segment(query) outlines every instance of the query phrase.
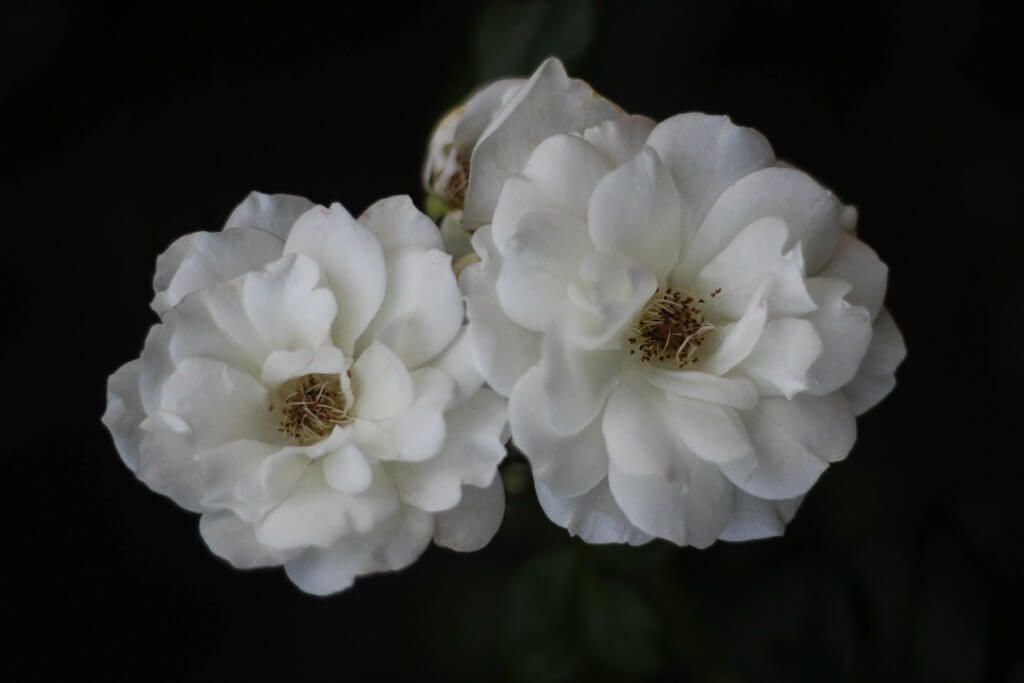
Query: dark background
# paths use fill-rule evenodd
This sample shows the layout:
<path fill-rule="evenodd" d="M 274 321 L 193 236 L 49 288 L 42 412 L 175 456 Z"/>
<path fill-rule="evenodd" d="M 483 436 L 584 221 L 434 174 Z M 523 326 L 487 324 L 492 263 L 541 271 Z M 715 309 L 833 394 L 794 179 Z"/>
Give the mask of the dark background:
<path fill-rule="evenodd" d="M 356 10 L 192 11 L 43 1 L 6 3 L 0 11 L 0 180 L 4 245 L 0 250 L 5 404 L 4 456 L 5 640 L 0 665 L 16 680 L 46 679 L 62 669 L 75 680 L 425 680 L 944 681 L 1024 681 L 1019 623 L 1022 610 L 1021 286 L 1021 74 L 1018 26 L 1002 8 L 966 3 L 776 2 L 663 3 L 447 4 L 410 8 L 371 2 Z M 488 549 L 467 557 L 433 547 L 406 572 L 360 579 L 354 589 L 326 600 L 305 596 L 277 570 L 237 572 L 208 552 L 197 534 L 197 519 L 139 484 L 119 460 L 101 423 L 107 374 L 137 355 L 154 317 L 148 309 L 154 258 L 181 233 L 216 228 L 250 189 L 291 192 L 358 211 L 380 196 L 409 192 L 418 202 L 420 161 L 432 123 L 476 84 L 507 73 L 527 74 L 552 52 L 609 99 L 658 119 L 689 109 L 726 114 L 765 133 L 780 157 L 807 169 L 861 211 L 860 234 L 891 267 L 888 303 L 910 347 L 894 394 L 859 421 L 859 439 L 850 457 L 824 474 L 783 538 L 696 551 L 658 543 L 639 549 L 584 546 L 541 518 L 522 462 L 505 465 L 510 504 L 505 525 Z"/>

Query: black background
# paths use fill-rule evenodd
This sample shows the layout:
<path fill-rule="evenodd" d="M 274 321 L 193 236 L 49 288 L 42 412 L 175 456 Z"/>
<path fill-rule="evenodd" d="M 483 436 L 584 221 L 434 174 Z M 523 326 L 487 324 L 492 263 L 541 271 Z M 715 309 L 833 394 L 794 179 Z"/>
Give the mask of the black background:
<path fill-rule="evenodd" d="M 1 9 L 0 95 L 3 246 L 0 250 L 4 376 L 5 641 L 1 663 L 17 680 L 47 678 L 61 668 L 75 680 L 385 680 L 397 678 L 476 680 L 1024 680 L 1024 653 L 1014 629 L 1022 612 L 1021 299 L 1021 62 L 1017 25 L 1000 7 L 947 2 L 821 4 L 820 2 L 561 3 L 555 6 L 447 3 L 409 8 L 374 2 L 356 9 L 244 11 L 17 1 Z M 278 571 L 237 572 L 205 550 L 194 517 L 150 492 L 121 464 L 101 423 L 107 375 L 138 353 L 153 316 L 148 308 L 154 259 L 177 235 L 215 228 L 251 188 L 340 201 L 355 213 L 380 196 L 405 192 L 420 200 L 419 167 L 431 124 L 474 85 L 507 72 L 526 74 L 549 52 L 563 55 L 571 72 L 626 109 L 659 119 L 684 110 L 720 112 L 764 132 L 780 157 L 807 169 L 861 211 L 860 234 L 891 267 L 888 304 L 910 348 L 894 394 L 859 421 L 859 440 L 849 459 L 826 472 L 782 539 L 693 550 L 656 544 L 637 550 L 583 546 L 541 519 L 519 463 L 508 464 L 509 512 L 496 541 L 467 557 L 433 548 L 405 572 L 361 579 L 353 590 L 325 600 L 305 596 Z"/>

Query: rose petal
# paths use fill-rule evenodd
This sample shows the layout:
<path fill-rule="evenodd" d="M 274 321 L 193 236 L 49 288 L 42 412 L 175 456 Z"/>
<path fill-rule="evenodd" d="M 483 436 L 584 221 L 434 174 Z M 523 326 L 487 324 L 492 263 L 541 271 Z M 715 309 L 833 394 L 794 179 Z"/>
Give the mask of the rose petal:
<path fill-rule="evenodd" d="M 242 228 L 259 229 L 277 236 L 282 242 L 286 241 L 293 225 L 300 216 L 314 207 L 314 203 L 303 197 L 285 194 L 266 194 L 253 191 L 230 214 L 224 226 L 225 230 L 235 227 Z"/>
<path fill-rule="evenodd" d="M 672 175 L 680 194 L 683 212 L 684 240 L 685 245 L 723 190 L 739 179 L 759 169 L 774 165 L 774 154 L 767 140 L 754 129 L 736 126 L 725 116 L 711 116 L 699 113 L 687 113 L 674 116 L 659 123 L 651 132 L 645 143 L 655 150 Z"/>
<path fill-rule="evenodd" d="M 503 255 L 503 263 L 495 285 L 497 295 L 503 310 L 512 320 L 529 330 L 542 332 L 566 305 L 566 283 L 574 278 L 579 262 L 590 249 L 586 236 L 586 227 L 581 220 L 565 212 L 551 209 L 527 213 L 521 219 L 517 230 L 507 242 Z"/>
<path fill-rule="evenodd" d="M 722 473 L 740 488 L 757 497 L 775 500 L 793 498 L 805 494 L 830 463 L 843 459 L 851 449 L 856 437 L 856 425 L 849 404 L 840 392 L 823 396 L 801 394 L 791 399 L 776 397 L 762 399 L 756 408 L 744 414 L 744 420 L 752 442 L 757 445 L 757 466 L 752 470 L 738 470 L 728 463 L 721 465 Z"/>
<path fill-rule="evenodd" d="M 107 389 L 107 407 L 101 419 L 103 423 L 111 433 L 117 450 L 123 462 L 134 472 L 138 469 L 139 445 L 143 435 L 138 426 L 145 417 L 140 393 L 139 382 L 143 361 L 136 359 L 122 366 L 108 378 Z"/>
<path fill-rule="evenodd" d="M 848 232 L 841 232 L 836 250 L 829 261 L 818 274 L 818 276 L 848 281 L 853 287 L 846 297 L 850 303 L 865 307 L 870 311 L 872 319 L 876 318 L 881 310 L 887 283 L 888 267 L 881 261 L 873 250 Z"/>
<path fill-rule="evenodd" d="M 387 291 L 378 313 L 357 343 L 356 349 L 366 348 L 374 340 L 384 343 L 412 370 L 438 355 L 452 340 L 458 332 L 464 319 L 464 310 L 461 293 L 451 267 L 451 256 L 438 250 L 399 249 L 389 253 L 387 259 Z"/>
<path fill-rule="evenodd" d="M 256 537 L 251 523 L 245 522 L 230 511 L 202 514 L 199 527 L 202 538 L 213 553 L 226 560 L 233 566 L 240 569 L 248 569 L 281 565 L 293 557 L 295 551 L 283 551 L 262 545 Z"/>
<path fill-rule="evenodd" d="M 690 243 L 683 252 L 677 277 L 688 281 L 745 228 L 760 218 L 775 217 L 785 222 L 789 230 L 789 237 L 784 248 L 788 250 L 799 242 L 802 247 L 805 266 L 809 273 L 817 272 L 830 257 L 837 244 L 839 204 L 831 193 L 801 171 L 789 168 L 769 167 L 747 174 L 725 189 L 712 206 Z"/>
<path fill-rule="evenodd" d="M 601 429 L 600 415 L 576 434 L 562 435 L 552 429 L 545 406 L 542 375 L 539 368 L 534 368 L 525 374 L 516 385 L 509 403 L 509 419 L 514 442 L 530 461 L 535 479 L 541 480 L 552 493 L 560 497 L 571 497 L 584 494 L 607 476 L 608 458 Z"/>
<path fill-rule="evenodd" d="M 174 328 L 169 344 L 170 355 L 176 361 L 202 356 L 216 359 L 258 376 L 268 355 L 275 350 L 292 350 L 325 345 L 337 309 L 331 292 L 318 286 L 320 274 L 315 262 L 301 254 L 293 254 L 269 264 L 264 270 L 248 274 L 233 281 L 194 292 L 167 314 L 166 321 Z"/>
<path fill-rule="evenodd" d="M 655 386 L 678 396 L 701 400 L 741 409 L 749 409 L 756 404 L 758 395 L 753 383 L 744 378 L 727 378 L 692 370 L 671 370 L 650 366 L 642 366 L 638 374 Z"/>
<path fill-rule="evenodd" d="M 875 405 L 890 392 L 895 385 L 894 373 L 906 356 L 906 348 L 902 337 L 891 316 L 887 310 L 883 309 L 875 320 L 871 342 L 854 379 L 844 386 L 842 390 L 849 400 L 855 414 L 859 415 Z"/>
<path fill-rule="evenodd" d="M 588 221 L 591 238 L 598 248 L 617 252 L 628 256 L 646 267 L 660 279 L 668 273 L 677 262 L 681 236 L 681 214 L 679 196 L 671 176 L 652 149 L 644 148 L 631 160 L 606 175 L 595 188 L 589 202 Z"/>
<path fill-rule="evenodd" d="M 407 507 L 395 518 L 363 534 L 345 536 L 326 548 L 310 548 L 285 564 L 285 570 L 290 580 L 305 592 L 317 595 L 327 595 L 350 587 L 356 577 L 375 572 L 399 570 L 414 562 L 429 544 L 433 531 L 432 516 Z"/>
<path fill-rule="evenodd" d="M 783 535 L 786 525 L 793 517 L 804 497 L 780 500 L 767 500 L 750 495 L 737 488 L 734 495 L 734 507 L 731 519 L 718 538 L 728 541 L 745 541 Z"/>
<path fill-rule="evenodd" d="M 695 365 L 695 369 L 718 375 L 724 374 L 743 361 L 754 349 L 764 330 L 767 320 L 767 302 L 762 292 L 751 297 L 747 310 L 737 322 L 724 325 L 707 338 L 711 343 L 702 347 L 701 360 Z"/>
<path fill-rule="evenodd" d="M 583 139 L 597 148 L 616 166 L 623 164 L 638 154 L 644 146 L 649 135 L 656 124 L 652 119 L 639 115 L 630 115 L 622 118 L 618 118 L 605 121 L 584 131 Z"/>
<path fill-rule="evenodd" d="M 781 395 L 791 399 L 796 393 L 806 390 L 809 385 L 808 371 L 822 352 L 822 341 L 812 324 L 806 320 L 789 318 L 767 321 L 761 336 L 752 351 L 739 365 L 739 370 L 752 379 L 762 395 Z"/>
<path fill-rule="evenodd" d="M 309 374 L 337 374 L 346 371 L 346 359 L 340 349 L 332 346 L 323 346 L 316 349 L 307 348 L 294 351 L 274 351 L 269 355 L 264 363 L 261 374 L 261 380 L 267 387 L 274 388 L 289 380 Z"/>
<path fill-rule="evenodd" d="M 398 459 L 407 461 L 418 462 L 437 455 L 445 442 L 446 430 L 444 412 L 450 405 L 454 396 L 454 383 L 446 373 L 435 368 L 426 367 L 410 372 L 413 385 L 414 399 L 407 409 L 395 417 L 378 423 L 389 432 L 396 446 Z"/>
<path fill-rule="evenodd" d="M 578 277 L 568 285 L 568 297 L 573 305 L 560 321 L 566 337 L 574 345 L 587 349 L 615 349 L 622 348 L 626 331 L 634 322 L 658 286 L 654 273 L 617 252 L 592 252 L 580 262 Z"/>
<path fill-rule="evenodd" d="M 613 462 L 609 469 L 608 481 L 612 495 L 629 520 L 640 529 L 654 536 L 667 539 L 679 545 L 690 545 L 700 548 L 706 547 L 713 543 L 728 523 L 733 509 L 734 488 L 722 475 L 716 467 L 691 456 L 685 459 L 685 475 L 670 481 L 660 476 L 640 476 L 622 473 Z"/>
<path fill-rule="evenodd" d="M 283 241 L 273 234 L 257 229 L 230 229 L 220 232 L 197 232 L 179 238 L 158 257 L 153 284 L 156 293 L 150 307 L 161 316 L 190 293 L 214 284 L 225 282 L 254 270 L 259 270 L 282 255 Z"/>
<path fill-rule="evenodd" d="M 586 215 L 591 196 L 599 182 L 613 168 L 604 155 L 592 145 L 577 136 L 564 134 L 551 136 L 536 147 L 521 174 L 511 177 L 503 188 L 494 211 L 492 227 L 495 244 L 503 254 L 508 242 L 517 233 L 525 213 L 536 210 L 553 209 L 583 219 Z M 582 234 L 586 235 L 585 225 Z"/>
<path fill-rule="evenodd" d="M 689 289 L 705 299 L 704 312 L 710 317 L 722 317 L 735 320 L 742 316 L 752 296 L 767 283 L 766 296 L 769 316 L 799 316 L 815 310 L 815 305 L 804 284 L 803 260 L 798 247 L 785 254 L 782 247 L 787 242 L 788 231 L 786 224 L 777 218 L 769 217 L 757 220 L 743 230 L 703 269 Z M 714 297 L 707 294 L 718 290 Z"/>
<path fill-rule="evenodd" d="M 424 249 L 435 249 L 444 250 L 439 229 L 428 217 L 416 209 L 411 199 L 406 195 L 397 195 L 376 201 L 360 215 L 358 222 L 372 232 L 377 238 L 385 253 L 398 248 L 418 247 Z"/>
<path fill-rule="evenodd" d="M 464 217 L 465 224 L 472 229 L 489 222 L 504 182 L 508 177 L 524 168 L 529 154 L 540 142 L 555 134 L 584 130 L 605 120 L 622 116 L 621 111 L 612 103 L 596 95 L 585 82 L 569 79 L 561 63 L 556 58 L 549 58 L 499 111 L 477 141 L 471 159 L 471 170 Z"/>
<path fill-rule="evenodd" d="M 845 299 L 851 287 L 846 281 L 823 278 L 812 278 L 807 281 L 809 290 L 818 306 L 818 310 L 805 317 L 814 327 L 822 341 L 822 351 L 808 373 L 810 379 L 808 392 L 820 395 L 830 393 L 848 383 L 854 378 L 871 341 L 872 329 L 870 313 L 865 307 L 852 305 Z"/>
<path fill-rule="evenodd" d="M 576 536 L 585 542 L 594 544 L 625 543 L 632 545 L 641 545 L 650 541 L 652 537 L 634 526 L 627 518 L 611 494 L 606 480 L 595 486 L 589 491 L 577 497 L 567 498 L 558 497 L 550 491 L 542 481 L 535 479 L 535 484 L 538 500 L 544 512 L 554 523 L 566 528 L 571 536 Z"/>
<path fill-rule="evenodd" d="M 368 230 L 355 221 L 340 204 L 334 203 L 330 209 L 317 207 L 303 214 L 296 222 L 285 245 L 285 253 L 300 252 L 317 262 L 337 300 L 337 308 L 341 313 L 334 322 L 332 329 L 333 340 L 349 357 L 353 357 L 355 341 L 364 331 L 376 314 L 384 298 L 387 276 L 383 252 L 379 240 Z"/>
<path fill-rule="evenodd" d="M 366 456 L 355 443 L 349 443 L 325 457 L 323 461 L 323 472 L 325 480 L 330 487 L 336 490 L 347 493 L 359 493 L 368 489 L 372 482 L 372 471 Z"/>
<path fill-rule="evenodd" d="M 395 416 L 407 410 L 413 399 L 413 383 L 408 371 L 400 358 L 386 346 L 378 342 L 374 342 L 361 354 L 351 368 L 352 388 L 356 399 L 354 407 L 355 414 L 362 418 L 372 420 L 384 420 Z"/>
<path fill-rule="evenodd" d="M 489 485 L 481 487 L 467 485 L 462 487 L 462 494 L 458 505 L 448 510 L 435 514 L 434 541 L 438 545 L 462 552 L 473 552 L 481 549 L 489 543 L 499 528 L 505 511 L 504 487 L 500 476 L 495 476 Z"/>
<path fill-rule="evenodd" d="M 507 401 L 485 387 L 470 400 L 462 403 L 445 414 L 446 436 L 444 445 L 436 456 L 421 462 L 396 462 L 389 465 L 402 501 L 429 512 L 438 512 L 451 509 L 459 503 L 464 484 L 487 487 L 495 476 L 498 465 L 506 453 L 504 444 L 507 439 Z"/>
<path fill-rule="evenodd" d="M 261 543 L 284 550 L 306 546 L 329 547 L 344 536 L 369 533 L 375 526 L 399 513 L 399 502 L 390 478 L 381 466 L 374 467 L 372 485 L 361 493 L 344 493 L 330 487 L 325 480 L 323 470 L 319 463 L 313 463 L 308 467 L 288 497 L 255 525 L 255 533 Z"/>
<path fill-rule="evenodd" d="M 163 385 L 161 410 L 184 421 L 191 433 L 191 440 L 198 451 L 210 449 L 233 440 L 250 439 L 271 442 L 276 440 L 277 421 L 268 415 L 269 400 L 267 389 L 255 378 L 213 359 L 201 358 L 189 358 L 181 362 Z"/>
<path fill-rule="evenodd" d="M 542 355 L 539 366 L 541 374 L 545 409 L 548 413 L 550 426 L 554 432 L 566 435 L 577 433 L 594 420 L 604 403 L 606 398 L 618 380 L 623 357 L 619 351 L 591 351 L 577 348 L 565 341 L 556 332 L 544 335 Z"/>

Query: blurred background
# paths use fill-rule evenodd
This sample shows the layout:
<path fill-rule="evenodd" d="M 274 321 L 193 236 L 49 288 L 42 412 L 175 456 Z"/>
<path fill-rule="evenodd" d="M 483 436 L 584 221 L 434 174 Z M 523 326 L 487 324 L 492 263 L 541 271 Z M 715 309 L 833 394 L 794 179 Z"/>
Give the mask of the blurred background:
<path fill-rule="evenodd" d="M 1022 152 L 1019 26 L 1002 7 L 970 2 L 675 2 L 441 3 L 263 11 L 141 3 L 129 7 L 39 0 L 0 7 L 0 186 L 5 244 L 0 251 L 7 420 L 4 440 L 6 620 L 10 629 L 0 663 L 10 681 L 52 678 L 62 668 L 82 680 L 195 680 L 714 681 L 1024 681 L 1024 657 L 1017 623 L 1024 607 L 1021 416 L 1020 196 Z M 859 439 L 849 458 L 827 470 L 782 538 L 696 550 L 657 542 L 638 549 L 582 545 L 542 518 L 524 461 L 513 456 L 503 467 L 509 502 L 504 526 L 489 548 L 466 557 L 433 547 L 407 571 L 361 579 L 353 590 L 324 600 L 303 595 L 277 570 L 237 572 L 205 550 L 194 516 L 146 490 L 120 462 L 101 423 L 107 375 L 137 354 L 154 317 L 147 307 L 155 258 L 176 236 L 217 227 L 251 188 L 340 201 L 354 213 L 386 194 L 407 193 L 420 202 L 419 168 L 432 124 L 477 85 L 501 75 L 527 75 L 549 53 L 625 109 L 660 119 L 689 109 L 726 114 L 765 133 L 780 158 L 806 169 L 861 211 L 860 234 L 891 267 L 888 304 L 910 348 L 894 394 L 859 421 Z"/>

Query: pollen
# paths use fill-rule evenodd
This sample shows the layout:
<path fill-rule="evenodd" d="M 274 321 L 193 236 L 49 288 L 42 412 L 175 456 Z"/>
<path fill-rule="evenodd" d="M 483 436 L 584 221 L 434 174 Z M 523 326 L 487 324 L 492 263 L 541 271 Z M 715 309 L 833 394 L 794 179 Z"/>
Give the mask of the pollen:
<path fill-rule="evenodd" d="M 644 364 L 659 363 L 682 368 L 699 361 L 698 351 L 708 335 L 718 328 L 704 318 L 701 308 L 706 299 L 696 297 L 682 290 L 667 288 L 663 290 L 659 288 L 645 306 L 631 332 L 628 341 L 631 346 L 630 355 Z M 720 288 L 710 293 L 712 299 L 720 293 Z"/>
<path fill-rule="evenodd" d="M 336 425 L 344 425 L 350 423 L 354 418 L 350 412 L 345 395 L 336 376 L 320 374 L 309 374 L 294 380 L 290 387 L 291 391 L 285 390 L 281 406 L 281 418 L 278 431 L 288 436 L 301 445 L 313 443 L 326 437 Z"/>
<path fill-rule="evenodd" d="M 444 197 L 455 207 L 461 209 L 464 205 L 469 176 L 469 163 L 459 158 L 456 163 L 456 169 L 449 178 L 443 192 Z"/>

